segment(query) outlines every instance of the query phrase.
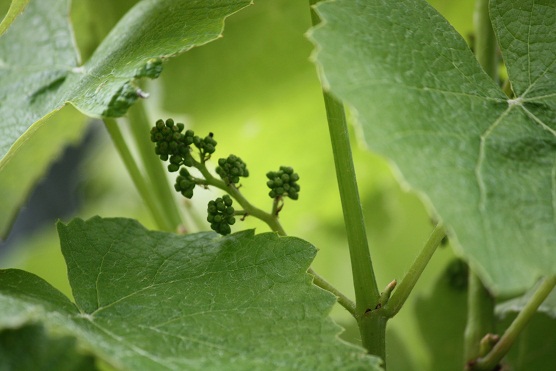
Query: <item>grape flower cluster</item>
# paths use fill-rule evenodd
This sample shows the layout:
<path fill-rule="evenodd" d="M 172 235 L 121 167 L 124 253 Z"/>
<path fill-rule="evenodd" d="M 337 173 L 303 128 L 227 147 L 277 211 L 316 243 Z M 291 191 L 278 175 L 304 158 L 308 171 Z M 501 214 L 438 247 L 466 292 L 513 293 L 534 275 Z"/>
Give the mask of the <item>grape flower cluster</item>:
<path fill-rule="evenodd" d="M 192 177 L 186 168 L 181 168 L 181 169 L 174 185 L 174 189 L 179 192 L 185 197 L 189 199 L 193 198 L 193 191 L 196 185 L 195 179 Z"/>
<path fill-rule="evenodd" d="M 185 168 L 180 168 L 182 165 L 188 167 L 195 166 L 199 164 L 193 157 L 191 147 L 193 145 L 198 149 L 200 162 L 203 163 L 214 153 L 217 142 L 214 140 L 212 132 L 204 138 L 195 135 L 191 129 L 184 132 L 184 123 L 176 123 L 171 118 L 164 121 L 159 119 L 152 128 L 150 132 L 150 140 L 155 143 L 155 152 L 162 161 L 169 161 L 168 172 L 175 172 L 180 171 L 179 175 L 176 179 L 174 186 L 175 190 L 187 198 L 192 198 L 193 194 L 193 190 L 196 184 L 195 179 Z"/>
<path fill-rule="evenodd" d="M 239 183 L 239 177 L 249 177 L 249 172 L 245 164 L 242 159 L 232 154 L 226 158 L 222 158 L 218 160 L 218 166 L 215 170 L 218 175 L 228 184 L 235 184 Z"/>
<path fill-rule="evenodd" d="M 222 235 L 226 235 L 232 232 L 230 226 L 235 223 L 234 211 L 235 212 L 234 208 L 232 206 L 233 201 L 229 195 L 225 195 L 212 201 L 209 201 L 207 209 L 208 217 L 207 215 L 207 220 L 210 224 L 211 229 Z"/>
<path fill-rule="evenodd" d="M 199 151 L 201 162 L 204 162 L 210 158 L 210 155 L 214 153 L 217 143 L 213 138 L 212 132 L 205 139 L 195 135 L 192 130 L 188 130 L 183 133 L 184 127 L 183 123 L 175 123 L 173 119 L 168 119 L 165 121 L 159 119 L 151 130 L 151 141 L 155 143 L 155 153 L 164 161 L 169 160 L 168 171 L 173 172 L 178 171 L 181 165 L 189 166 L 193 166 L 195 161 L 191 154 L 191 145 L 194 145 Z"/>
<path fill-rule="evenodd" d="M 208 170 L 205 163 L 209 160 L 214 153 L 217 143 L 214 139 L 212 132 L 204 138 L 198 136 L 191 130 L 185 130 L 185 125 L 181 123 L 176 123 L 170 118 L 166 120 L 158 120 L 150 130 L 150 139 L 155 145 L 155 153 L 161 160 L 169 162 L 168 167 L 169 172 L 179 172 L 174 185 L 174 189 L 185 197 L 191 199 L 196 185 L 212 185 L 233 195 L 243 206 L 242 195 L 238 192 L 240 177 L 249 177 L 249 172 L 245 163 L 241 158 L 232 154 L 225 158 L 220 158 L 215 170 L 222 180 L 215 179 Z M 297 183 L 299 176 L 291 167 L 281 166 L 278 171 L 271 171 L 266 174 L 268 180 L 266 184 L 270 189 L 269 196 L 274 200 L 273 209 L 274 216 L 277 216 L 283 205 L 283 198 L 288 197 L 294 200 L 298 200 L 300 187 Z M 209 202 L 207 208 L 207 220 L 210 224 L 211 229 L 222 235 L 231 234 L 231 225 L 235 224 L 235 216 L 236 212 L 232 206 L 233 200 L 229 195 L 225 195 Z M 187 170 L 188 166 L 199 170 L 203 177 L 195 177 Z M 244 200 L 248 210 L 240 212 L 245 216 L 249 215 L 250 204 Z"/>
<path fill-rule="evenodd" d="M 297 200 L 299 196 L 300 187 L 297 183 L 299 176 L 291 167 L 281 166 L 279 171 L 271 171 L 266 174 L 267 178 L 269 179 L 266 184 L 270 189 L 269 196 L 274 199 L 286 196 L 294 200 Z"/>

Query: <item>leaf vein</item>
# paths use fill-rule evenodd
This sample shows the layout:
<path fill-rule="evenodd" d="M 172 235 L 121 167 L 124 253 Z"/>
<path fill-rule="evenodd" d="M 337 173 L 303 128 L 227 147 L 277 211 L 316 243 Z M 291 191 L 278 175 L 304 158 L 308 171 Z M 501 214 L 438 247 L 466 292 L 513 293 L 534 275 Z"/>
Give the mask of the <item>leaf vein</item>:
<path fill-rule="evenodd" d="M 144 349 L 128 342 L 126 342 L 126 339 L 117 335 L 113 333 L 96 322 L 96 321 L 89 319 L 90 323 L 101 331 L 108 335 L 110 337 L 114 339 L 117 343 L 127 347 L 136 353 L 162 366 L 166 367 L 170 369 L 175 369 L 172 364 L 165 362 L 165 359 L 158 357 Z"/>
<path fill-rule="evenodd" d="M 479 154 L 476 165 L 475 170 L 475 174 L 479 189 L 479 212 L 483 215 L 486 210 L 486 188 L 481 171 L 486 154 L 486 148 L 485 148 L 487 140 L 492 133 L 496 128 L 503 120 L 506 115 L 510 112 L 513 107 L 514 106 L 510 106 L 481 134 L 480 139 Z"/>
<path fill-rule="evenodd" d="M 545 123 L 534 114 L 525 107 L 525 106 L 522 105 L 520 106 L 530 118 L 538 124 L 544 129 L 551 133 L 552 135 L 556 137 L 556 130 L 553 129 Z"/>

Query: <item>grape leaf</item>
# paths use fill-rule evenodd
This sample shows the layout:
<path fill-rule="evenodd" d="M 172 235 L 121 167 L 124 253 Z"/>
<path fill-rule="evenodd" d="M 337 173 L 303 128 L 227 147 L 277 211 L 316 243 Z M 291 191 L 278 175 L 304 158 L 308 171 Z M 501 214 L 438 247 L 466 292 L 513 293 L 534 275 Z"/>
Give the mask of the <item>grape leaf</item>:
<path fill-rule="evenodd" d="M 48 330 L 78 338 L 78 345 L 117 368 L 130 369 L 330 369 L 379 369 L 379 359 L 366 355 L 363 349 L 342 342 L 337 336 L 339 328 L 327 316 L 336 299 L 332 295 L 312 285 L 306 270 L 317 252 L 313 246 L 297 238 L 282 238 L 273 233 L 254 235 L 253 231 L 246 231 L 221 238 L 210 232 L 183 236 L 147 230 L 132 219 L 103 219 L 96 217 L 86 221 L 77 219 L 66 225 L 59 223 L 58 228 L 76 305 L 37 276 L 18 270 L 0 271 L 0 328 L 14 327 L 27 321 L 40 321 Z"/>
<path fill-rule="evenodd" d="M 464 41 L 436 11 L 423 0 L 373 1 L 340 0 L 318 4 L 317 9 L 323 22 L 309 34 L 317 48 L 315 59 L 320 71 L 323 85 L 352 108 L 369 148 L 393 160 L 404 183 L 423 196 L 433 213 L 437 213 L 450 229 L 454 243 L 493 292 L 507 294 L 522 291 L 531 286 L 540 275 L 556 274 L 556 227 L 555 223 L 556 175 L 555 169 L 556 141 L 555 90 L 556 52 L 556 3 L 548 1 L 497 0 L 491 2 L 491 16 L 517 97 L 510 100 L 481 68 Z"/>
<path fill-rule="evenodd" d="M 250 0 L 214 0 L 208 1 L 144 0 L 132 8 L 121 20 L 85 64 L 79 67 L 79 59 L 68 18 L 69 0 L 43 0 L 30 2 L 23 14 L 15 20 L 10 28 L 0 39 L 0 165 L 0 179 L 14 180 L 5 170 L 18 154 L 24 157 L 36 153 L 29 142 L 30 137 L 44 125 L 47 118 L 69 102 L 85 114 L 95 117 L 122 116 L 136 100 L 147 95 L 137 87 L 137 81 L 142 78 L 156 78 L 161 72 L 163 63 L 166 59 L 213 40 L 221 36 L 224 18 L 250 4 Z M 0 231 L 5 231 L 14 214 L 13 206 L 5 205 L 2 209 Z M 26 182 L 19 182 L 19 198 L 15 205 L 20 205 L 38 175 Z M 75 130 L 69 129 L 60 136 L 70 139 Z M 58 151 L 43 154 L 52 158 Z"/>

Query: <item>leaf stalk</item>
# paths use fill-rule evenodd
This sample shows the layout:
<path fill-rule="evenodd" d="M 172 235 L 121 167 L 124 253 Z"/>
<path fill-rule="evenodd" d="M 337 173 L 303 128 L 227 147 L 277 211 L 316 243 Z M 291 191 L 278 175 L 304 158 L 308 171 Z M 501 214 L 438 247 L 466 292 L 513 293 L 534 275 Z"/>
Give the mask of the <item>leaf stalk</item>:
<path fill-rule="evenodd" d="M 471 364 L 470 370 L 485 371 L 494 369 L 496 366 L 508 352 L 518 336 L 523 330 L 547 296 L 549 295 L 556 285 L 556 276 L 545 278 L 528 302 L 489 353 Z"/>
<path fill-rule="evenodd" d="M 400 310 L 412 291 L 421 275 L 437 248 L 441 243 L 442 239 L 446 236 L 445 230 L 442 225 L 437 225 L 433 230 L 423 248 L 412 264 L 408 271 L 397 286 L 387 303 L 383 307 L 385 315 L 389 318 L 394 317 Z"/>
<path fill-rule="evenodd" d="M 150 192 L 149 186 L 142 174 L 129 149 L 116 120 L 115 119 L 105 118 L 104 122 L 110 136 L 125 166 L 128 171 L 137 190 L 147 206 L 159 229 L 170 232 L 174 232 L 175 228 L 159 207 L 157 200 L 152 192 Z"/>
<path fill-rule="evenodd" d="M 153 152 L 153 144 L 149 139 L 148 135 L 151 125 L 149 122 L 143 102 L 139 101 L 129 109 L 128 114 L 130 123 L 129 127 L 142 162 L 143 162 L 146 174 L 149 180 L 150 186 L 157 195 L 157 199 L 168 219 L 168 223 L 174 226 L 174 229 L 183 224 L 183 219 L 177 206 L 176 201 L 166 175 L 167 173 L 163 164 Z"/>

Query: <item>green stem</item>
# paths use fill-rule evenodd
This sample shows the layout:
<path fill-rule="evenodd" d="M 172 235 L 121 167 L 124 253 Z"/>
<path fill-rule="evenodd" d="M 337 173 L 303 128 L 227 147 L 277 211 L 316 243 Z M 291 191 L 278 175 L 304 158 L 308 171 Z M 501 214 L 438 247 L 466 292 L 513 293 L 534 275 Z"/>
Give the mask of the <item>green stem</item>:
<path fill-rule="evenodd" d="M 222 190 L 234 198 L 242 207 L 246 214 L 254 217 L 264 222 L 274 231 L 285 237 L 286 233 L 280 223 L 277 215 L 265 212 L 251 204 L 236 187 L 232 185 L 228 185 L 223 181 L 216 178 L 209 172 L 204 163 L 200 162 L 194 161 L 194 167 L 198 169 L 204 177 L 203 184 L 213 186 Z"/>
<path fill-rule="evenodd" d="M 161 209 L 160 209 L 156 199 L 153 194 L 149 189 L 148 185 L 140 171 L 124 139 L 117 122 L 113 119 L 105 118 L 104 122 L 114 144 L 138 191 L 151 213 L 159 229 L 167 231 L 174 231 L 174 227 L 168 223 L 168 221 Z"/>
<path fill-rule="evenodd" d="M 467 322 L 464 335 L 464 359 L 468 362 L 477 359 L 480 355 L 480 342 L 483 337 L 495 331 L 495 316 L 494 311 L 495 305 L 495 301 L 490 292 L 486 289 L 478 276 L 470 270 L 468 287 Z"/>
<path fill-rule="evenodd" d="M 399 311 L 407 299 L 425 268 L 439 245 L 446 234 L 444 229 L 441 225 L 437 225 L 432 232 L 423 248 L 401 281 L 397 286 L 387 303 L 383 306 L 385 315 L 390 318 L 394 317 Z"/>
<path fill-rule="evenodd" d="M 362 313 L 375 306 L 380 295 L 376 281 L 371 259 L 365 227 L 364 216 L 362 210 L 351 151 L 349 135 L 343 105 L 327 92 L 323 92 L 329 128 L 335 163 L 338 184 L 349 246 L 354 279 L 355 292 L 358 312 Z"/>
<path fill-rule="evenodd" d="M 371 259 L 363 214 L 361 206 L 352 156 L 348 129 L 343 104 L 337 100 L 329 93 L 323 90 L 324 101 L 335 163 L 336 172 L 347 235 L 352 269 L 356 301 L 355 317 L 358 321 L 363 346 L 369 353 L 379 356 L 385 361 L 385 339 L 386 319 L 381 312 L 375 310 L 379 300 L 380 295 Z M 313 26 L 317 25 L 320 21 L 318 16 L 311 7 L 311 16 Z M 310 0 L 310 6 L 316 4 L 319 0 Z"/>
<path fill-rule="evenodd" d="M 476 0 L 474 15 L 475 41 L 475 55 L 480 64 L 488 75 L 496 81 L 498 78 L 498 65 L 497 44 L 495 35 L 492 26 L 489 14 L 489 0 Z"/>
<path fill-rule="evenodd" d="M 130 122 L 129 127 L 145 169 L 146 174 L 149 180 L 150 186 L 156 193 L 157 199 L 163 210 L 168 224 L 173 226 L 173 230 L 176 230 L 178 226 L 184 224 L 178 208 L 177 203 L 167 177 L 167 173 L 162 161 L 155 155 L 153 143 L 149 140 L 149 133 L 152 125 L 150 124 L 142 102 L 138 102 L 129 109 L 128 114 Z"/>
<path fill-rule="evenodd" d="M 356 316 L 359 320 L 359 325 L 363 345 L 369 353 L 377 355 L 384 359 L 385 351 L 384 334 L 386 322 L 379 315 L 368 316 L 369 311 L 374 310 L 379 301 L 380 296 L 372 264 L 366 232 L 364 219 L 359 196 L 351 152 L 348 129 L 342 104 L 336 100 L 328 93 L 324 92 L 324 99 L 327 114 L 338 183 L 351 261 L 356 301 Z"/>
<path fill-rule="evenodd" d="M 311 267 L 307 272 L 313 276 L 313 283 L 318 286 L 332 293 L 337 297 L 338 303 L 344 307 L 349 312 L 355 317 L 355 309 L 356 307 L 354 302 L 337 289 L 322 277 L 315 272 Z"/>
<path fill-rule="evenodd" d="M 530 299 L 530 300 L 514 320 L 497 343 L 487 355 L 473 363 L 471 369 L 474 370 L 493 370 L 500 361 L 506 355 L 518 336 L 523 330 L 532 317 L 536 312 L 538 308 L 556 286 L 556 276 L 551 276 L 544 280 Z"/>
<path fill-rule="evenodd" d="M 476 274 L 470 270 L 469 274 L 467 323 L 464 336 L 464 353 L 466 361 L 475 360 L 480 354 L 480 342 L 483 337 L 489 333 L 493 332 L 495 327 L 495 318 L 494 313 L 495 301 Z M 489 15 L 489 0 L 477 0 L 474 15 L 475 37 L 475 53 L 477 59 L 487 74 L 496 81 L 498 73 L 498 63 L 496 49 L 496 41 Z"/>

